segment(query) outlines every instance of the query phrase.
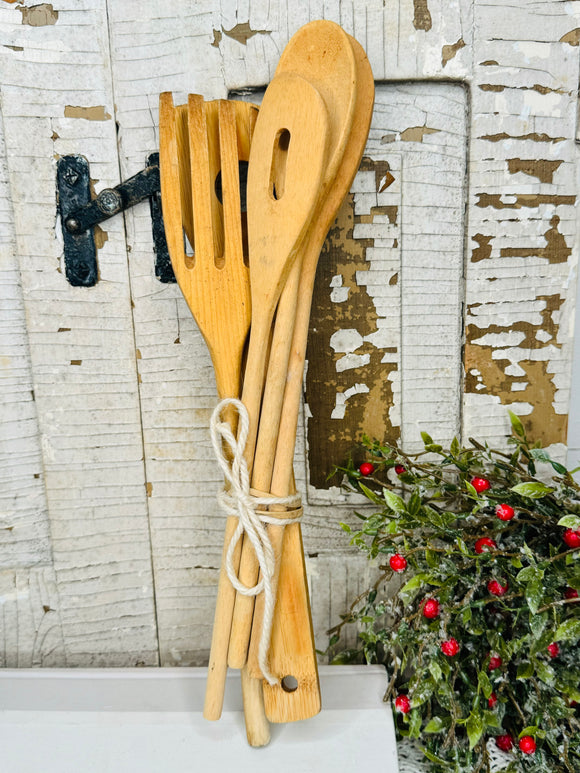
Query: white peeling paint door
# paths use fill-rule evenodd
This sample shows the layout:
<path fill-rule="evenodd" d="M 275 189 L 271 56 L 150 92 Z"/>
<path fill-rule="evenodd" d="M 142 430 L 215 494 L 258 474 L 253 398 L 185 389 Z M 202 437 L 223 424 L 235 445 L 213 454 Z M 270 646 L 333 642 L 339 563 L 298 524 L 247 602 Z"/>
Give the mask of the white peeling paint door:
<path fill-rule="evenodd" d="M 219 479 L 206 427 L 216 398 L 210 359 L 178 289 L 155 279 L 149 208 L 146 202 L 103 224 L 97 235 L 100 281 L 91 289 L 70 287 L 64 275 L 61 231 L 55 209 L 55 166 L 58 156 L 76 153 L 89 159 L 94 190 L 111 187 L 142 169 L 148 154 L 158 149 L 158 95 L 172 90 L 177 104 L 194 92 L 211 99 L 264 89 L 290 36 L 310 19 L 327 18 L 340 23 L 367 51 L 376 79 L 375 112 L 363 163 L 322 255 L 311 333 L 303 424 L 296 455 L 296 476 L 307 505 L 304 532 L 318 646 L 326 647 L 325 632 L 373 571 L 344 545 L 337 522 L 350 516 L 353 504 L 323 478 L 363 430 L 415 447 L 424 429 L 444 443 L 457 434 L 505 442 L 508 407 L 526 417 L 532 431 L 549 445 L 565 442 L 570 390 L 577 255 L 577 147 L 575 143 L 580 15 L 576 3 L 495 5 L 467 0 L 362 0 L 354 2 L 95 0 L 55 0 L 52 4 L 1 0 L 0 253 L 1 432 L 0 437 L 0 665 L 204 665 L 208 652 L 224 521 L 214 503 Z"/>

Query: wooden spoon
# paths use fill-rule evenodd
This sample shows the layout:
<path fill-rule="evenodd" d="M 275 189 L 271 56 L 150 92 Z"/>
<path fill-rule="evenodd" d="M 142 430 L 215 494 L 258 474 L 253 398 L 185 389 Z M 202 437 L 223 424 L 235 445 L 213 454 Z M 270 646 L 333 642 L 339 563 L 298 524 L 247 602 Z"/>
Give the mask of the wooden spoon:
<path fill-rule="evenodd" d="M 250 417 L 250 428 L 245 455 L 250 472 L 253 465 L 260 404 L 262 397 L 267 348 L 273 316 L 283 287 L 298 253 L 298 249 L 311 220 L 320 187 L 325 161 L 328 131 L 328 118 L 325 105 L 318 91 L 303 78 L 292 74 L 285 74 L 273 79 L 265 92 L 253 135 L 248 172 L 247 195 L 247 209 L 251 296 L 252 302 L 251 330 L 242 397 Z"/>
<path fill-rule="evenodd" d="M 215 372 L 219 397 L 239 397 L 242 353 L 248 333 L 251 315 L 250 306 L 249 271 L 244 261 L 238 161 L 248 161 L 252 134 L 258 110 L 251 103 L 219 101 L 206 103 L 200 95 L 190 95 L 187 107 L 174 108 L 171 93 L 162 93 L 160 99 L 160 161 L 163 213 L 167 242 L 176 278 L 210 351 Z M 209 664 L 204 717 L 217 721 L 221 715 L 227 668 L 227 650 L 235 592 L 225 573 L 222 559 Z M 228 517 L 224 540 L 224 556 L 237 525 L 236 517 Z M 196 249 L 193 261 L 184 251 L 183 229 Z M 221 170 L 223 207 L 216 195 L 215 178 Z M 264 743 L 270 735 L 264 721 L 255 733 Z M 239 548 L 233 564 L 239 561 Z"/>
<path fill-rule="evenodd" d="M 251 331 L 242 400 L 249 413 L 250 427 L 245 456 L 251 474 L 264 380 L 267 348 L 273 316 L 283 287 L 298 253 L 298 249 L 312 217 L 318 197 L 324 168 L 329 122 L 325 105 L 318 91 L 304 79 L 295 74 L 284 74 L 273 79 L 265 93 L 254 133 L 248 173 L 248 229 L 252 307 Z M 240 668 L 245 664 L 248 641 L 246 637 L 242 660 L 232 657 L 232 641 L 230 637 L 229 665 Z M 238 598 L 252 615 L 253 598 L 238 594 Z M 240 580 L 247 585 L 254 585 L 258 574 L 254 571 L 248 583 L 246 574 L 240 574 Z"/>
<path fill-rule="evenodd" d="M 347 33 L 336 23 L 316 20 L 304 26 L 291 39 L 284 50 L 276 71 L 276 75 L 287 72 L 297 73 L 317 88 L 325 102 L 330 120 L 328 158 L 317 203 L 317 211 L 310 228 L 316 228 L 319 211 L 345 152 L 353 120 L 356 92 L 356 64 Z M 252 486 L 259 491 L 269 491 L 270 487 L 292 336 L 304 247 L 310 242 L 310 230 L 281 295 L 277 313 L 260 418 L 252 481 Z M 233 665 L 245 662 L 252 623 L 252 599 L 237 594 L 230 643 L 229 664 Z M 250 583 L 256 583 L 258 568 L 251 546 L 244 545 L 240 566 L 240 575 Z M 259 677 L 256 650 L 250 669 L 252 676 Z M 310 715 L 320 709 L 320 695 L 312 696 L 313 703 Z M 269 534 L 279 535 L 279 545 L 284 527 L 268 527 Z M 317 668 L 312 686 L 317 687 Z M 260 597 L 260 609 L 263 614 L 263 597 Z"/>
<path fill-rule="evenodd" d="M 327 232 L 357 172 L 368 135 L 374 102 L 374 84 L 372 72 L 366 55 L 359 43 L 348 36 L 356 59 L 357 79 L 355 116 L 347 148 L 328 196 L 308 236 L 308 243 L 304 253 L 294 331 L 270 492 L 278 497 L 293 492 L 292 464 L 301 396 L 312 294 L 319 254 Z M 316 661 L 300 523 L 283 528 L 275 527 L 268 531 L 272 539 L 278 540 L 283 536 L 277 603 L 273 623 L 269 665 L 271 670 L 281 681 L 275 686 L 264 683 L 264 700 L 267 718 L 272 722 L 288 722 L 304 717 L 316 672 Z M 291 692 L 284 688 L 283 679 L 288 675 L 295 676 L 299 686 Z"/>

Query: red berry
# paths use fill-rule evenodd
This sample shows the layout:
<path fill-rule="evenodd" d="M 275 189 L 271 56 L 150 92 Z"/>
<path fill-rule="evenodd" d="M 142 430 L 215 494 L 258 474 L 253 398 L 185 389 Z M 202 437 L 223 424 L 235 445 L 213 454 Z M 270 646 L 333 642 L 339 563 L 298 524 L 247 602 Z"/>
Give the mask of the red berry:
<path fill-rule="evenodd" d="M 423 616 L 429 619 L 434 619 L 439 616 L 440 611 L 440 607 L 439 602 L 435 599 L 428 599 L 424 602 L 422 612 Z"/>
<path fill-rule="evenodd" d="M 441 643 L 441 650 L 445 656 L 451 657 L 457 654 L 460 650 L 460 646 L 458 642 L 455 638 L 450 638 L 450 639 Z"/>
<path fill-rule="evenodd" d="M 549 644 L 547 648 L 547 650 L 551 658 L 556 658 L 560 653 L 560 648 L 558 644 L 554 642 L 550 644 Z"/>
<path fill-rule="evenodd" d="M 571 700 L 569 704 L 570 707 L 572 708 L 576 708 L 580 705 L 577 701 L 573 700 Z"/>
<path fill-rule="evenodd" d="M 487 588 L 490 594 L 500 597 L 506 593 L 508 589 L 508 583 L 506 582 L 505 586 L 502 586 L 497 580 L 493 580 L 487 583 Z"/>
<path fill-rule="evenodd" d="M 534 737 L 528 735 L 522 737 L 519 741 L 518 745 L 521 751 L 526 754 L 533 754 L 536 749 L 536 743 Z"/>
<path fill-rule="evenodd" d="M 503 734 L 505 735 L 500 735 L 496 737 L 495 741 L 497 746 L 500 750 L 508 752 L 512 749 L 513 745 L 513 741 L 512 737 L 508 734 Z"/>
<path fill-rule="evenodd" d="M 492 655 L 490 658 L 488 668 L 489 671 L 495 670 L 501 667 L 503 663 L 502 658 L 496 655 Z"/>
<path fill-rule="evenodd" d="M 471 481 L 471 485 L 476 489 L 477 493 L 481 493 L 491 487 L 490 481 L 485 478 L 478 477 L 474 477 Z"/>
<path fill-rule="evenodd" d="M 400 475 L 406 472 L 406 468 L 402 465 L 401 464 L 397 464 L 394 469 L 396 474 L 399 475 Z"/>
<path fill-rule="evenodd" d="M 509 521 L 514 517 L 515 513 L 514 509 L 509 505 L 504 503 L 496 506 L 495 511 L 498 518 L 503 521 Z"/>
<path fill-rule="evenodd" d="M 375 469 L 373 464 L 369 462 L 364 462 L 359 466 L 359 471 L 362 476 L 366 476 L 370 475 L 374 472 L 374 468 Z"/>
<path fill-rule="evenodd" d="M 563 593 L 565 599 L 571 599 L 578 598 L 579 594 L 577 590 L 573 588 L 569 587 L 564 591 L 564 595 Z"/>
<path fill-rule="evenodd" d="M 567 529 L 563 535 L 563 539 L 566 544 L 569 548 L 576 548 L 580 547 L 580 530 Z"/>
<path fill-rule="evenodd" d="M 389 564 L 392 570 L 398 573 L 404 572 L 407 566 L 407 560 L 400 554 L 395 554 L 389 558 Z"/>
<path fill-rule="evenodd" d="M 497 696 L 495 692 L 492 692 L 488 700 L 488 706 L 490 710 L 493 709 L 497 702 Z"/>
<path fill-rule="evenodd" d="M 476 540 L 474 549 L 477 554 L 481 554 L 487 552 L 498 547 L 496 543 L 493 539 L 486 537 Z"/>
<path fill-rule="evenodd" d="M 411 704 L 409 699 L 407 695 L 398 695 L 395 700 L 395 707 L 397 711 L 403 714 L 407 714 L 411 708 Z"/>

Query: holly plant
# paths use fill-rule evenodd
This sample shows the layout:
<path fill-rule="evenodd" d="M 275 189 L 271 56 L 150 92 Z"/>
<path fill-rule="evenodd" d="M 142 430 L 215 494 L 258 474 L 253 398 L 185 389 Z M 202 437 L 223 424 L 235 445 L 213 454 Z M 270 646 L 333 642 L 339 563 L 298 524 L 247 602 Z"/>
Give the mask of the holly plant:
<path fill-rule="evenodd" d="M 341 524 L 353 544 L 379 563 L 381 574 L 376 583 L 358 598 L 330 634 L 334 663 L 361 662 L 384 664 L 390 677 L 384 700 L 392 700 L 399 737 L 418 739 L 433 771 L 468 773 L 492 770 L 493 747 L 508 753 L 507 772 L 580 772 L 580 487 L 566 468 L 529 440 L 520 419 L 510 412 L 513 434 L 508 454 L 471 439 L 465 448 L 455 439 L 447 450 L 423 433 L 424 451 L 413 455 L 365 438 L 366 462 L 341 468 L 349 487 L 362 494 L 376 507 L 373 514 L 358 514 L 361 528 Z M 359 647 L 340 651 L 341 632 L 347 624 L 357 625 Z"/>

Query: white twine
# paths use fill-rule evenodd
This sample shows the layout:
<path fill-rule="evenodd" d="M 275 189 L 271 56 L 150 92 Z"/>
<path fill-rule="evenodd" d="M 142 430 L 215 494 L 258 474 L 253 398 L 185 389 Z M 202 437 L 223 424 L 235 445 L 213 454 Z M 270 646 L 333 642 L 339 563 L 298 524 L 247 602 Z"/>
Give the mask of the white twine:
<path fill-rule="evenodd" d="M 259 496 L 252 494 L 247 464 L 243 455 L 249 431 L 249 414 L 241 401 L 233 398 L 227 398 L 220 401 L 213 411 L 210 423 L 211 439 L 216 458 L 225 478 L 226 486 L 218 495 L 218 503 L 227 514 L 238 518 L 238 524 L 228 547 L 225 564 L 226 573 L 234 588 L 243 595 L 252 597 L 264 592 L 264 609 L 258 654 L 258 662 L 264 678 L 273 686 L 279 680 L 271 674 L 268 667 L 268 657 L 275 604 L 273 581 L 275 570 L 275 557 L 265 524 L 284 526 L 299 521 L 302 514 L 300 507 L 301 501 L 299 493 L 281 498 L 268 495 Z M 233 555 L 237 544 L 245 532 L 253 547 L 261 570 L 261 578 L 255 586 L 249 587 L 240 581 L 233 564 Z M 239 414 L 239 427 L 237 440 L 233 434 L 230 424 L 221 420 L 221 413 L 231 405 Z M 281 505 L 294 508 L 292 512 L 275 515 L 259 509 L 271 505 Z"/>

